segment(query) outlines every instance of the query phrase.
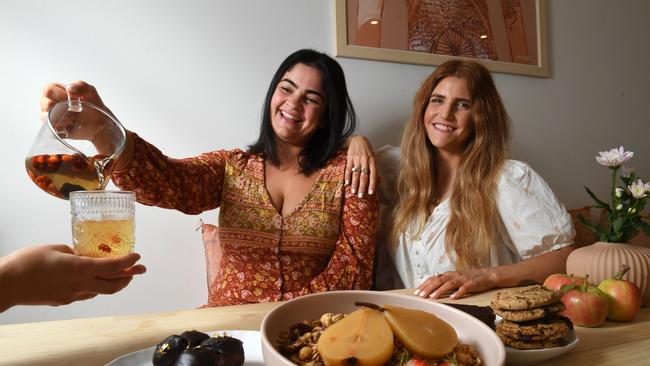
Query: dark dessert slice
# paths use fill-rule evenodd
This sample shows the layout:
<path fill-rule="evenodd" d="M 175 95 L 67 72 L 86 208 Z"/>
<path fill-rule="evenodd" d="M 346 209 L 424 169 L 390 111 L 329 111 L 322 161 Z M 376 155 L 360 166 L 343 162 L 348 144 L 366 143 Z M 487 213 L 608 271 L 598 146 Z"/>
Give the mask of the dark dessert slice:
<path fill-rule="evenodd" d="M 223 336 L 211 337 L 207 334 L 195 330 L 183 332 L 181 335 L 173 335 L 168 337 L 156 346 L 153 357 L 153 366 L 242 366 L 245 358 L 244 353 L 243 344 L 241 340 L 228 336 Z"/>
<path fill-rule="evenodd" d="M 211 337 L 209 335 L 199 331 L 193 330 L 189 331 L 186 331 L 182 333 L 181 332 L 181 337 L 183 337 L 188 340 L 189 344 L 189 347 L 195 347 L 201 343 L 203 341 Z"/>
<path fill-rule="evenodd" d="M 201 343 L 200 347 L 208 348 L 219 354 L 219 358 L 215 366 L 242 366 L 244 362 L 244 355 L 243 344 L 241 340 L 228 336 L 220 336 L 206 339 Z"/>
<path fill-rule="evenodd" d="M 188 346 L 188 340 L 185 338 L 178 335 L 171 335 L 158 344 L 155 349 L 152 362 L 154 366 L 169 366 L 173 365 L 178 357 Z"/>
<path fill-rule="evenodd" d="M 191 348 L 184 351 L 178 357 L 174 366 L 211 366 L 218 365 L 219 359 L 219 355 L 215 352 L 208 348 L 197 347 L 195 348 Z"/>
<path fill-rule="evenodd" d="M 450 306 L 467 313 L 471 315 L 480 320 L 487 325 L 493 330 L 495 330 L 495 322 L 496 318 L 495 314 L 493 310 L 490 306 L 481 306 L 464 304 L 448 303 L 443 304 Z"/>

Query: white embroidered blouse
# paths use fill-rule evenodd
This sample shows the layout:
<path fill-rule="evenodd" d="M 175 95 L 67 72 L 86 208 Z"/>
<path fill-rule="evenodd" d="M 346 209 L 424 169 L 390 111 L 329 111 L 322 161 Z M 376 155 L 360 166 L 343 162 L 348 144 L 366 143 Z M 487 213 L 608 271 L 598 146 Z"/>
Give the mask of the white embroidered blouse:
<path fill-rule="evenodd" d="M 526 163 L 514 160 L 506 160 L 498 182 L 496 202 L 500 218 L 497 242 L 491 253 L 491 266 L 514 263 L 573 244 L 575 234 L 570 215 L 543 179 Z M 413 240 L 408 240 L 403 234 L 396 243 L 379 243 L 385 246 L 379 250 L 380 255 L 388 252 L 403 286 L 415 288 L 436 272 L 454 271 L 453 255 L 449 256 L 445 251 L 445 233 L 450 214 L 449 199 L 441 202 L 433 211 L 426 223 L 421 235 Z M 399 147 L 385 146 L 376 151 L 377 168 L 381 179 L 379 193 L 382 203 L 391 204 L 396 200 L 396 184 L 399 171 L 399 163 L 400 151 Z M 377 272 L 384 277 L 378 279 L 378 287 L 395 287 L 399 282 L 387 275 L 392 271 L 387 268 L 379 268 Z M 387 263 L 386 258 L 380 258 L 380 265 Z"/>

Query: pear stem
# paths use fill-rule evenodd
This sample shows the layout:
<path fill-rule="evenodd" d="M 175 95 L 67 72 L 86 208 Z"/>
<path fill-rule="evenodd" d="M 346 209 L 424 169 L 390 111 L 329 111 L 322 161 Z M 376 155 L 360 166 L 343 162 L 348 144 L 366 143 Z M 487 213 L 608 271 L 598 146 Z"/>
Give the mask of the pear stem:
<path fill-rule="evenodd" d="M 382 307 L 378 305 L 372 303 L 357 301 L 355 302 L 355 306 L 363 306 L 376 310 L 383 312 L 386 310 Z"/>

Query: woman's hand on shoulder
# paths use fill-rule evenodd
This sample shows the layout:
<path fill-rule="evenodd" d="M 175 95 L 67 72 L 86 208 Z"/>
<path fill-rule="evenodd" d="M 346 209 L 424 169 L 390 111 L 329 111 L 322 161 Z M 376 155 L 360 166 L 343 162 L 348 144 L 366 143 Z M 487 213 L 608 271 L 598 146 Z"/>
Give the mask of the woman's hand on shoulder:
<path fill-rule="evenodd" d="M 470 293 L 476 293 L 488 290 L 497 287 L 498 284 L 497 275 L 493 268 L 481 268 L 464 271 L 450 271 L 435 275 L 430 277 L 426 280 L 416 289 L 415 294 L 424 298 L 429 298 L 436 299 L 446 294 L 451 293 L 449 297 L 452 299 L 458 299 Z"/>
<path fill-rule="evenodd" d="M 372 147 L 367 139 L 363 136 L 356 135 L 349 138 L 347 143 L 348 147 L 347 161 L 345 171 L 345 179 L 346 185 L 351 185 L 351 192 L 357 195 L 362 198 L 367 192 L 370 195 L 374 194 L 376 185 L 378 179 L 374 153 Z"/>

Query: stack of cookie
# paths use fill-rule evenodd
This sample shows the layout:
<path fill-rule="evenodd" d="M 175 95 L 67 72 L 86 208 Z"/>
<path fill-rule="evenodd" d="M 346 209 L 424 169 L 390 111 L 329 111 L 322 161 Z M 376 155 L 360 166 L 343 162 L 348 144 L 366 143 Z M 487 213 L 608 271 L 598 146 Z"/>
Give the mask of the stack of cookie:
<path fill-rule="evenodd" d="M 496 325 L 496 332 L 506 346 L 519 349 L 536 349 L 556 347 L 565 345 L 567 339 L 573 328 L 572 321 L 557 314 L 564 310 L 564 305 L 560 300 L 562 293 L 558 291 L 552 290 L 540 285 L 529 286 L 510 289 L 498 292 L 491 301 L 491 305 L 495 313 L 504 319 Z"/>

